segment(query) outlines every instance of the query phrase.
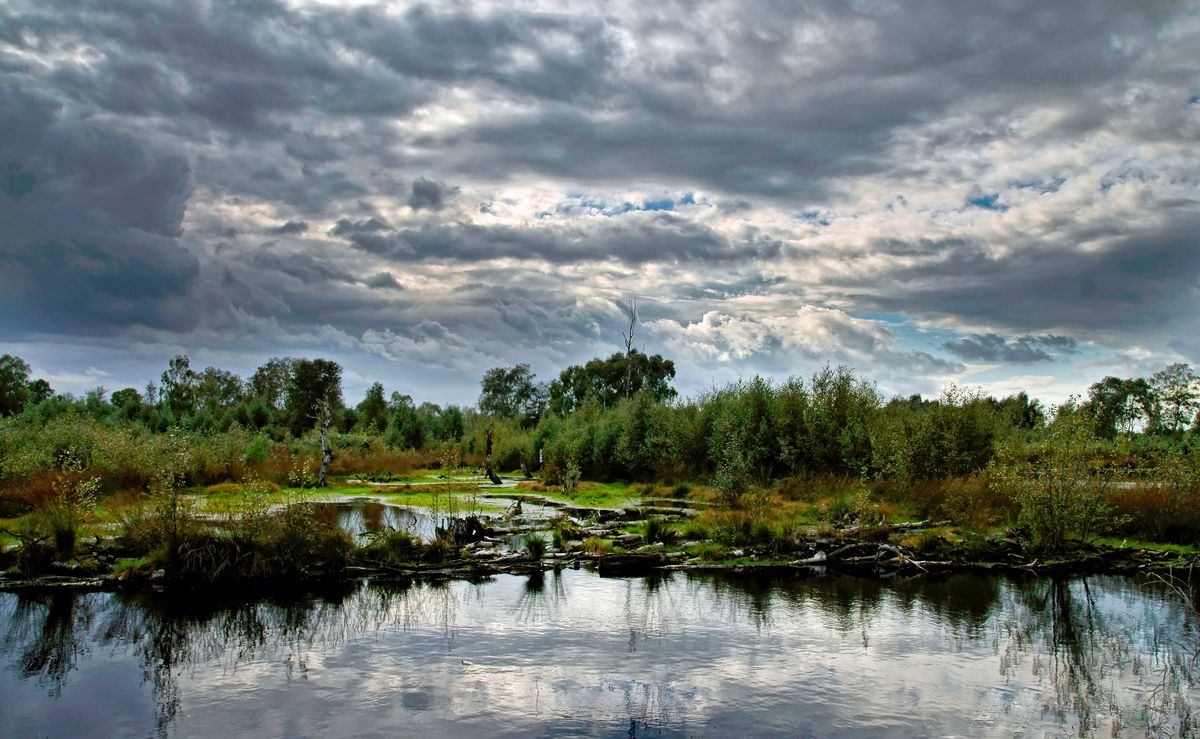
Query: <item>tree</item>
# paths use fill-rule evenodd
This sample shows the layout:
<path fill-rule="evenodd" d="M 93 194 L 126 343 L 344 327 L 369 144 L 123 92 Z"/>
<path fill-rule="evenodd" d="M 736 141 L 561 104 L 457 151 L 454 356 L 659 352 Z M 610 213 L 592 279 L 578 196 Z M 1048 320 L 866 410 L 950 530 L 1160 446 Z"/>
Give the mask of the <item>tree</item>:
<path fill-rule="evenodd" d="M 564 415 L 573 412 L 589 399 L 607 407 L 614 406 L 619 399 L 645 391 L 655 403 L 675 398 L 676 392 L 669 384 L 675 376 L 674 362 L 659 355 L 648 355 L 631 348 L 627 353 L 615 353 L 607 359 L 593 359 L 585 364 L 567 367 L 549 387 L 549 408 L 557 414 Z"/>
<path fill-rule="evenodd" d="M 243 390 L 243 383 L 240 377 L 228 371 L 207 366 L 197 377 L 196 390 L 197 405 L 209 413 L 214 415 L 231 407 L 240 400 Z"/>
<path fill-rule="evenodd" d="M 292 372 L 286 386 L 284 407 L 292 435 L 298 437 L 313 427 L 322 414 L 323 403 L 329 403 L 330 413 L 342 407 L 341 380 L 341 366 L 334 361 L 322 359 L 301 359 L 292 361 Z"/>
<path fill-rule="evenodd" d="M 0 416 L 14 415 L 21 412 L 30 399 L 30 393 L 28 377 L 30 370 L 28 364 L 18 357 L 6 354 L 0 357 Z"/>
<path fill-rule="evenodd" d="M 190 369 L 190 361 L 187 355 L 177 355 L 170 360 L 168 368 L 161 375 L 161 393 L 163 400 L 170 410 L 177 416 L 193 413 L 195 409 L 197 376 L 195 372 Z"/>
<path fill-rule="evenodd" d="M 1144 378 L 1125 379 L 1109 376 L 1089 387 L 1089 399 L 1084 405 L 1084 411 L 1091 419 L 1094 434 L 1099 438 L 1112 439 L 1118 432 L 1131 433 L 1140 423 L 1153 421 L 1153 395 L 1149 384 Z"/>
<path fill-rule="evenodd" d="M 465 419 L 461 409 L 457 406 L 451 405 L 443 409 L 439 415 L 437 432 L 436 437 L 441 441 L 459 441 L 465 433 Z"/>
<path fill-rule="evenodd" d="M 1156 410 L 1155 414 L 1158 428 L 1170 432 L 1180 431 L 1190 426 L 1200 410 L 1200 379 L 1186 363 L 1174 363 L 1152 376 L 1150 383 L 1154 398 Z"/>
<path fill-rule="evenodd" d="M 426 418 L 419 414 L 411 396 L 397 392 L 393 392 L 388 406 L 389 420 L 389 432 L 385 436 L 385 441 L 391 446 L 402 449 L 414 449 L 419 450 L 423 448 L 426 440 Z"/>
<path fill-rule="evenodd" d="M 527 427 L 535 424 L 546 408 L 546 387 L 535 382 L 535 377 L 527 363 L 508 368 L 499 367 L 488 370 L 481 379 L 481 394 L 477 404 L 482 413 L 497 417 L 514 418 Z"/>
<path fill-rule="evenodd" d="M 142 398 L 139 392 L 133 388 L 126 388 L 113 392 L 110 397 L 111 404 L 119 408 L 124 408 L 127 406 L 136 406 L 141 404 Z"/>
<path fill-rule="evenodd" d="M 386 431 L 388 424 L 388 406 L 383 387 L 381 383 L 376 382 L 368 390 L 363 401 L 358 404 L 357 410 L 361 417 L 361 423 L 369 425 L 373 425 L 376 431 L 380 433 Z"/>
<path fill-rule="evenodd" d="M 249 382 L 248 390 L 252 397 L 259 399 L 275 410 L 282 409 L 285 394 L 289 381 L 292 376 L 295 359 L 290 357 L 282 358 L 275 357 L 270 359 L 256 370 Z"/>
<path fill-rule="evenodd" d="M 35 405 L 53 397 L 55 392 L 45 379 L 39 378 L 29 382 L 29 404 Z"/>
<path fill-rule="evenodd" d="M 1024 390 L 1016 394 L 1008 396 L 998 401 L 991 401 L 1000 416 L 1010 427 L 1028 432 L 1042 427 L 1046 421 L 1045 412 L 1039 400 L 1030 398 Z"/>

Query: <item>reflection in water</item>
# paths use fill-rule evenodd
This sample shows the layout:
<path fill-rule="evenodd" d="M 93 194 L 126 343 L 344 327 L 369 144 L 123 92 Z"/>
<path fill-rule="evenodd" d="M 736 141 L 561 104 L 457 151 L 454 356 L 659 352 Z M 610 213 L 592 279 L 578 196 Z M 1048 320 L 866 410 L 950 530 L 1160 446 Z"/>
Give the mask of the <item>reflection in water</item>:
<path fill-rule="evenodd" d="M 1194 733 L 1196 616 L 1166 594 L 1120 578 L 1014 580 L 964 575 L 884 581 L 843 577 L 803 578 L 664 576 L 640 579 L 602 579 L 585 572 L 559 571 L 476 583 L 380 583 L 266 598 L 54 593 L 34 595 L 0 594 L 0 704 L 21 710 L 0 712 L 0 734 L 64 734 L 52 706 L 87 692 L 91 667 L 135 665 L 142 684 L 121 685 L 126 692 L 149 691 L 155 715 L 127 717 L 140 733 L 347 733 L 375 722 L 381 732 L 401 721 L 412 732 L 460 733 L 709 734 L 1008 733 L 1012 730 L 1058 733 Z M 123 711 L 122 704 L 90 705 L 94 711 Z M 235 704 L 229 715 L 203 708 Z"/>

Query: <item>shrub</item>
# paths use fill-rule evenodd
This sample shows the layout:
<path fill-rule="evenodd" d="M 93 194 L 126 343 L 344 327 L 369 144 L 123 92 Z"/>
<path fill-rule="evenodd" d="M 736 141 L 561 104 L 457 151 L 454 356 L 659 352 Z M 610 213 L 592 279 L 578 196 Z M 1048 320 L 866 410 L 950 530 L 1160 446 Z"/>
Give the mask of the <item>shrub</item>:
<path fill-rule="evenodd" d="M 1084 419 L 1077 414 L 1060 415 L 1050 426 L 1036 461 L 1023 460 L 1010 449 L 1004 448 L 989 467 L 989 479 L 992 490 L 1016 501 L 1019 508 L 1019 522 L 1031 532 L 1037 545 L 1049 551 L 1060 551 L 1068 548 L 1068 537 L 1073 535 L 1085 543 L 1114 524 L 1113 510 L 1107 499 L 1112 472 L 1093 463 L 1089 450 L 1094 438 Z"/>
<path fill-rule="evenodd" d="M 595 536 L 591 536 L 584 540 L 583 545 L 584 552 L 594 555 L 600 555 L 612 553 L 614 550 L 614 544 L 609 540 Z"/>
<path fill-rule="evenodd" d="M 540 561 L 543 557 L 546 546 L 545 540 L 538 533 L 528 533 L 523 540 L 523 548 L 531 560 L 536 561 Z"/>
<path fill-rule="evenodd" d="M 643 536 L 648 543 L 656 543 L 670 544 L 676 538 L 676 532 L 667 526 L 661 518 L 651 516 L 644 521 Z"/>
<path fill-rule="evenodd" d="M 390 528 L 386 528 L 369 534 L 369 541 L 359 552 L 360 556 L 375 561 L 393 565 L 418 561 L 422 557 L 425 547 L 416 536 L 407 531 Z"/>

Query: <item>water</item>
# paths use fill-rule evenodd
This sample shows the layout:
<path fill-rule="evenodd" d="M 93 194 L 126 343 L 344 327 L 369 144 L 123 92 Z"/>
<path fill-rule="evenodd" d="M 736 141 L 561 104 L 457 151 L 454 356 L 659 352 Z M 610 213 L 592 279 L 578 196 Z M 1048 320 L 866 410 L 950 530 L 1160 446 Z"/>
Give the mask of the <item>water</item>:
<path fill-rule="evenodd" d="M 429 509 L 397 505 L 364 498 L 335 502 L 314 503 L 319 515 L 332 517 L 340 528 L 346 531 L 358 540 L 377 532 L 388 529 L 405 531 L 425 541 L 431 541 L 435 536 L 437 527 L 447 516 L 460 517 L 479 513 L 475 510 L 462 510 L 435 515 Z M 530 525 L 545 521 L 558 513 L 557 509 L 525 503 L 519 516 L 502 516 L 498 513 L 478 514 L 495 525 Z M 492 503 L 508 505 L 514 503 L 515 499 L 501 498 L 491 498 Z"/>
<path fill-rule="evenodd" d="M 346 585 L 330 592 L 256 599 L 94 593 L 0 594 L 0 735 L 7 736 L 542 736 L 657 736 L 1098 735 L 1196 732 L 1191 710 L 1199 697 L 1191 672 L 1199 639 L 1194 616 L 1177 601 L 1135 579 L 1104 577 L 1063 580 L 960 576 L 889 583 L 844 577 L 766 579 L 681 575 L 652 579 L 603 579 L 583 570 L 533 576 L 502 576 L 480 583 Z"/>

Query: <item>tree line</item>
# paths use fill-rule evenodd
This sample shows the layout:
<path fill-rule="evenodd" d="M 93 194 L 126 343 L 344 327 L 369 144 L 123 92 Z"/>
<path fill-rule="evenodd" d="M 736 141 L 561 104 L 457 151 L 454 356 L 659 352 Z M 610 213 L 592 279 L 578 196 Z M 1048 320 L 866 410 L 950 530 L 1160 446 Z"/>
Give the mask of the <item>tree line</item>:
<path fill-rule="evenodd" d="M 787 475 L 828 473 L 929 479 L 970 473 L 986 466 L 1000 440 L 1035 440 L 1045 429 L 1052 413 L 1022 391 L 1001 399 L 955 387 L 933 400 L 914 395 L 885 401 L 872 381 L 844 367 L 827 367 L 807 378 L 793 378 L 777 384 L 758 377 L 681 401 L 671 384 L 676 372 L 672 360 L 627 346 L 625 351 L 563 369 L 551 382 L 540 382 L 527 364 L 489 369 L 483 375 L 475 407 L 415 403 L 410 396 L 374 383 L 356 406 L 344 403 L 340 364 L 328 359 L 270 358 L 247 379 L 215 367 L 194 370 L 187 355 L 173 357 L 157 382 L 110 393 L 99 387 L 79 398 L 55 394 L 45 379 L 31 378 L 28 364 L 11 355 L 0 356 L 0 414 L 40 424 L 63 414 L 82 414 L 109 424 L 134 423 L 158 434 L 175 429 L 208 435 L 236 429 L 256 432 L 276 442 L 303 438 L 317 423 L 322 403 L 330 406 L 336 433 L 371 438 L 394 450 L 428 450 L 440 445 L 459 445 L 461 454 L 473 454 L 482 427 L 500 428 L 500 462 L 506 469 L 539 457 L 555 472 L 576 468 L 589 477 L 607 480 L 708 475 L 733 489 Z M 1187 364 L 1173 364 L 1148 378 L 1105 378 L 1053 412 L 1082 418 L 1098 442 L 1135 437 L 1147 443 L 1190 443 L 1200 408 L 1200 380 Z"/>

